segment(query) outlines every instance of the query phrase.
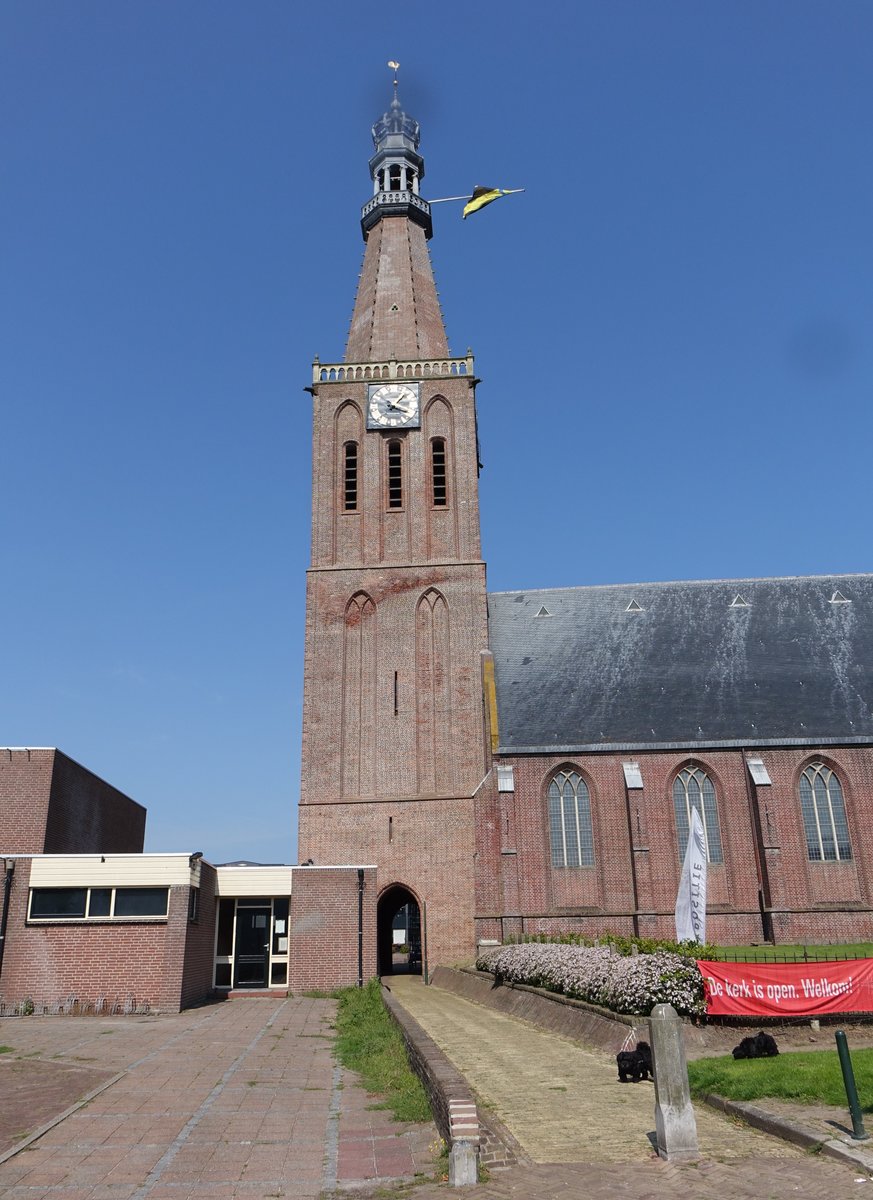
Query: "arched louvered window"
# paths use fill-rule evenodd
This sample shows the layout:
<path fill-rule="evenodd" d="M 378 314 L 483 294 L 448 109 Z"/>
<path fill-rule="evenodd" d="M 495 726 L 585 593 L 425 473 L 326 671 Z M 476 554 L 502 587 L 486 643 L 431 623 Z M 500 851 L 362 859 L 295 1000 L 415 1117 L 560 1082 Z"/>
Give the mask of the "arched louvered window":
<path fill-rule="evenodd" d="M 680 771 L 673 782 L 673 796 L 679 843 L 679 858 L 684 859 L 689 836 L 692 807 L 696 808 L 702 820 L 706 841 L 708 863 L 723 863 L 723 855 L 718 818 L 715 788 L 709 776 L 700 768 L 689 766 Z"/>
<path fill-rule="evenodd" d="M 548 790 L 551 861 L 553 867 L 594 866 L 594 848 L 589 789 L 580 775 L 573 770 L 560 770 L 552 780 Z"/>
<path fill-rule="evenodd" d="M 807 846 L 808 858 L 812 861 L 850 861 L 852 857 L 843 793 L 839 780 L 830 768 L 820 762 L 809 764 L 800 778 L 800 801 Z"/>
<path fill-rule="evenodd" d="M 343 449 L 343 509 L 347 512 L 357 511 L 358 505 L 358 446 L 355 441 L 345 442 Z"/>
<path fill-rule="evenodd" d="M 402 450 L 402 444 L 400 440 L 392 439 L 387 444 L 387 476 L 388 508 L 393 509 L 403 508 Z"/>
<path fill-rule="evenodd" d="M 444 438 L 438 437 L 431 440 L 431 466 L 432 502 L 434 507 L 446 507 L 448 502 L 447 487 L 447 471 L 446 442 Z"/>

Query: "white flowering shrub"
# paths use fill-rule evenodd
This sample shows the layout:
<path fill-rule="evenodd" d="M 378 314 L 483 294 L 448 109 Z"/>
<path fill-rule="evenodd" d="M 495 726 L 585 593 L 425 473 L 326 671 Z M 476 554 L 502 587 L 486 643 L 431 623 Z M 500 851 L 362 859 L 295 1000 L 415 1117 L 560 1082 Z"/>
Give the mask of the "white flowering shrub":
<path fill-rule="evenodd" d="M 626 1014 L 646 1016 L 657 1003 L 670 1003 L 681 1015 L 703 1015 L 705 1011 L 703 980 L 695 961 L 667 951 L 623 956 L 609 946 L 584 946 L 561 944 L 526 943 L 489 949 L 477 959 L 477 968 L 492 973 L 506 981 L 540 987 Z"/>
<path fill-rule="evenodd" d="M 505 946 L 500 945 L 488 947 L 481 950 L 476 961 L 477 970 L 492 972 L 493 970 L 492 964 L 496 957 L 503 952 Z"/>

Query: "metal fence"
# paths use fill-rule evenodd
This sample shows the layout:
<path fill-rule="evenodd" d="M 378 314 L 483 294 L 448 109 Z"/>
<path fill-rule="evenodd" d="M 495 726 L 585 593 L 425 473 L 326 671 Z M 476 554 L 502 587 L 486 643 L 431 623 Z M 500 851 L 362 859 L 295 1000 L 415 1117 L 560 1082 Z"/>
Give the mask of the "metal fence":
<path fill-rule="evenodd" d="M 869 954 L 855 952 L 844 946 L 831 947 L 814 945 L 800 947 L 798 951 L 789 952 L 776 946 L 766 950 L 756 950 L 752 955 L 747 948 L 737 947 L 735 951 L 730 948 L 719 948 L 716 961 L 735 963 L 804 963 L 849 961 L 873 956 L 873 951 Z"/>

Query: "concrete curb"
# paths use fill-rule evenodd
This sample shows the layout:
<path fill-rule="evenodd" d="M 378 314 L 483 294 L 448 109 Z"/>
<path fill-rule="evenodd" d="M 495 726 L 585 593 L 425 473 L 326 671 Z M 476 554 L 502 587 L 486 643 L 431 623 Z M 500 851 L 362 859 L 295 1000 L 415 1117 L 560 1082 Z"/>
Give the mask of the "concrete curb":
<path fill-rule="evenodd" d="M 812 1153 L 820 1153 L 873 1176 L 873 1152 L 855 1148 L 837 1139 L 830 1139 L 808 1126 L 776 1115 L 749 1103 L 729 1100 L 715 1094 L 706 1094 L 700 1098 L 709 1106 L 764 1132 L 796 1145 Z"/>

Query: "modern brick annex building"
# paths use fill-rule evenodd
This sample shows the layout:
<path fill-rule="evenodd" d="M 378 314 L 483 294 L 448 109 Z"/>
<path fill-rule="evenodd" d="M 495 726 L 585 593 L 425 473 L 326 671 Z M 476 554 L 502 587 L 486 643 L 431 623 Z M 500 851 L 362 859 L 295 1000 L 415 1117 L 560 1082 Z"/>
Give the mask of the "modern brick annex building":
<path fill-rule="evenodd" d="M 57 750 L 49 748 L 0 748 L 0 1014 L 24 1011 L 176 1011 L 215 993 L 264 988 L 304 990 L 354 983 L 375 974 L 375 937 L 358 933 L 375 929 L 375 870 L 371 867 L 340 866 L 298 867 L 238 863 L 214 866 L 197 853 L 143 854 L 145 809 Z"/>
<path fill-rule="evenodd" d="M 428 962 L 469 960 L 477 944 L 524 932 L 567 930 L 672 936 L 675 899 L 692 805 L 702 812 L 709 852 L 709 935 L 720 942 L 867 939 L 873 931 L 873 576 L 654 584 L 487 594 L 479 536 L 474 364 L 449 352 L 428 253 L 431 209 L 422 196 L 418 125 L 403 109 L 395 100 L 373 128 L 372 197 L 363 207 L 364 259 L 344 361 L 313 364 L 313 560 L 308 574 L 303 753 L 299 832 L 301 858 L 377 864 L 380 971 L 391 970 L 390 921 L 401 904 L 420 917 Z"/>

